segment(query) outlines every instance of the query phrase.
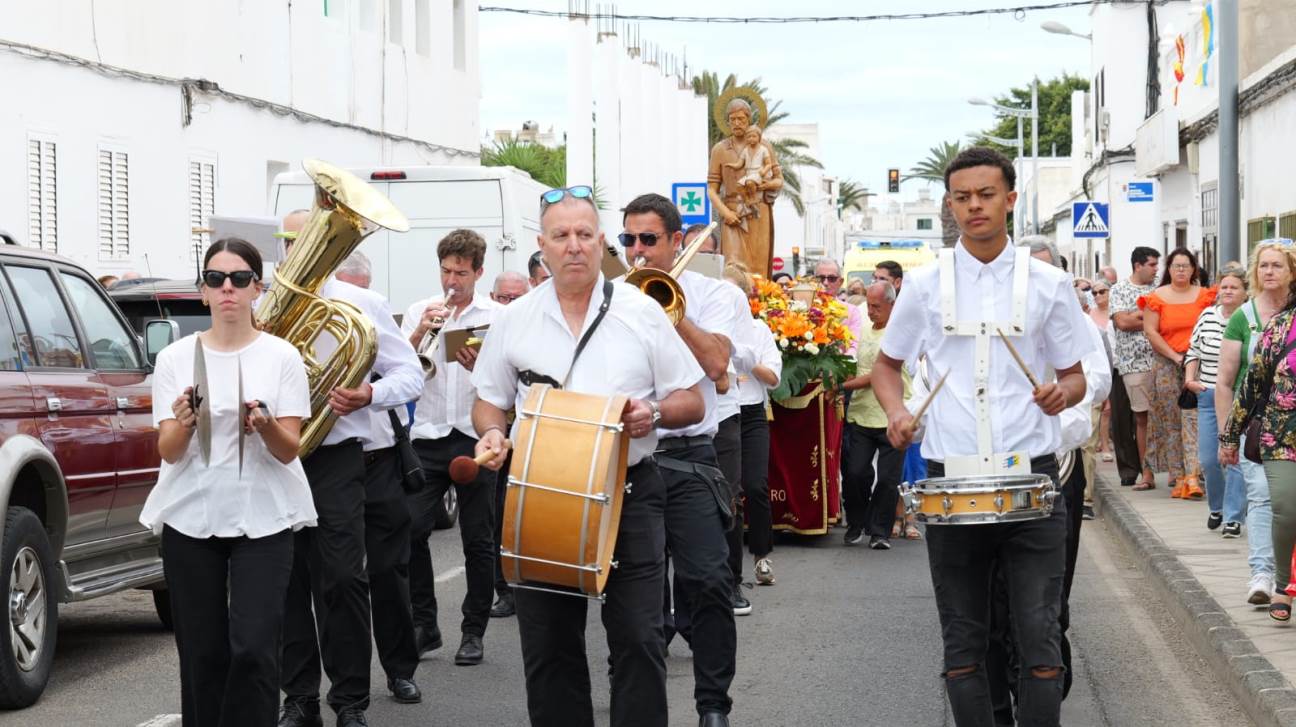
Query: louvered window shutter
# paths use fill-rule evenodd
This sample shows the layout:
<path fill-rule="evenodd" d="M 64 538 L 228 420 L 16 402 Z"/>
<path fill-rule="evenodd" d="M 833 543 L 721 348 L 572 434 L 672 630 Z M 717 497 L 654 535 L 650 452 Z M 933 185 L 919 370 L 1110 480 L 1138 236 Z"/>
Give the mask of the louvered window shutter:
<path fill-rule="evenodd" d="M 210 216 L 214 213 L 215 164 L 211 162 L 191 160 L 189 167 L 189 192 L 192 259 L 197 266 L 210 243 L 210 233 L 196 231 L 208 228 Z"/>
<path fill-rule="evenodd" d="M 129 187 L 128 154 L 123 151 L 100 148 L 97 161 L 99 254 L 100 259 L 123 259 L 129 257 Z"/>
<path fill-rule="evenodd" d="M 28 138 L 29 209 L 29 241 L 33 247 L 57 253 L 57 164 L 56 141 Z"/>

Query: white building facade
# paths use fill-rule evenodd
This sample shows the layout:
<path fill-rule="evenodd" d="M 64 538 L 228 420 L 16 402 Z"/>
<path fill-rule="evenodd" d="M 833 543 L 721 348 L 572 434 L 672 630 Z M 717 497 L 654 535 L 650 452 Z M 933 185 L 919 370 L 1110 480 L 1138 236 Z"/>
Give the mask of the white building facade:
<path fill-rule="evenodd" d="M 792 171 L 799 177 L 804 214 L 799 214 L 787 195 L 780 195 L 773 206 L 774 228 L 774 256 L 785 260 L 785 270 L 790 270 L 794 246 L 798 252 L 803 265 L 823 257 L 842 260 L 845 249 L 845 227 L 838 214 L 838 180 L 823 169 L 807 166 L 797 166 Z M 766 137 L 771 140 L 794 138 L 805 142 L 807 146 L 800 150 L 812 158 L 822 160 L 818 124 L 814 123 L 776 124 L 765 131 Z"/>
<path fill-rule="evenodd" d="M 302 158 L 317 157 L 343 167 L 391 164 L 476 164 L 479 156 L 477 10 L 468 0 L 324 0 L 308 3 L 204 3 L 197 0 L 140 0 L 112 5 L 82 0 L 17 4 L 8 12 L 0 46 L 0 70 L 12 99 L 23 99 L 0 118 L 0 167 L 27 172 L 0 177 L 0 226 L 21 242 L 70 257 L 97 274 L 134 272 L 155 277 L 193 276 L 197 257 L 209 241 L 201 230 L 211 215 L 266 216 L 270 181 L 281 172 L 298 169 Z"/>

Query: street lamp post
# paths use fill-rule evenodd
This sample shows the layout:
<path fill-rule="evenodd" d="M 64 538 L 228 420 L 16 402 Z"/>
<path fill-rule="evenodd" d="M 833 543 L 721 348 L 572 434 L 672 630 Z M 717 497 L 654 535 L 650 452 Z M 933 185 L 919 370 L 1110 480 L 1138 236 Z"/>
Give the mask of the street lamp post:
<path fill-rule="evenodd" d="M 1068 35 L 1081 38 L 1092 41 L 1092 35 L 1079 33 L 1072 30 L 1064 24 L 1054 21 L 1045 21 L 1041 23 L 1041 28 L 1047 32 L 1062 35 Z"/>
<path fill-rule="evenodd" d="M 968 100 L 969 104 L 988 106 L 1003 114 L 1014 117 L 1017 122 L 1017 142 L 1020 158 L 1023 141 L 1023 119 L 1030 119 L 1032 123 L 1032 155 L 1034 191 L 1032 209 L 1032 234 L 1039 234 L 1038 211 L 1038 135 L 1037 80 L 1033 80 L 1031 104 L 1029 109 L 1005 106 L 977 97 Z"/>

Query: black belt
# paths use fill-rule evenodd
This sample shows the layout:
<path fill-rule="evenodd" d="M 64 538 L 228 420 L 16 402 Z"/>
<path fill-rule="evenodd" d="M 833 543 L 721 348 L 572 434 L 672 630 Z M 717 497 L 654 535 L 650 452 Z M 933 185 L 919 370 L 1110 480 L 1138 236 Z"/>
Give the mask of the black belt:
<path fill-rule="evenodd" d="M 675 436 L 664 438 L 659 440 L 657 446 L 656 451 L 661 452 L 685 449 L 689 449 L 704 446 L 714 446 L 714 441 L 712 437 L 703 435 L 696 436 Z"/>
<path fill-rule="evenodd" d="M 371 466 L 381 458 L 389 455 L 396 450 L 394 446 L 364 452 L 364 462 L 366 466 Z"/>

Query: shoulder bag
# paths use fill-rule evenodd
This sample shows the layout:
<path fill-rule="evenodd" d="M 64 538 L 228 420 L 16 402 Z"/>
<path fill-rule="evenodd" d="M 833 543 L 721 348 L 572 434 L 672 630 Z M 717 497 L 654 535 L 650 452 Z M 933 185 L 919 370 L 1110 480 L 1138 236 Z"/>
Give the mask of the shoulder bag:
<path fill-rule="evenodd" d="M 1284 347 L 1279 355 L 1275 360 L 1269 380 L 1269 384 L 1262 397 L 1258 399 L 1249 413 L 1246 427 L 1244 431 L 1246 440 L 1243 449 L 1243 455 L 1247 460 L 1257 464 L 1262 463 L 1260 452 L 1260 440 L 1262 433 L 1262 417 L 1269 400 L 1276 377 L 1277 369 L 1281 362 L 1296 346 L 1296 338 L 1292 338 Z M 1248 377 L 1252 373 L 1249 368 Z M 1289 329 L 1288 336 L 1292 335 Z"/>

